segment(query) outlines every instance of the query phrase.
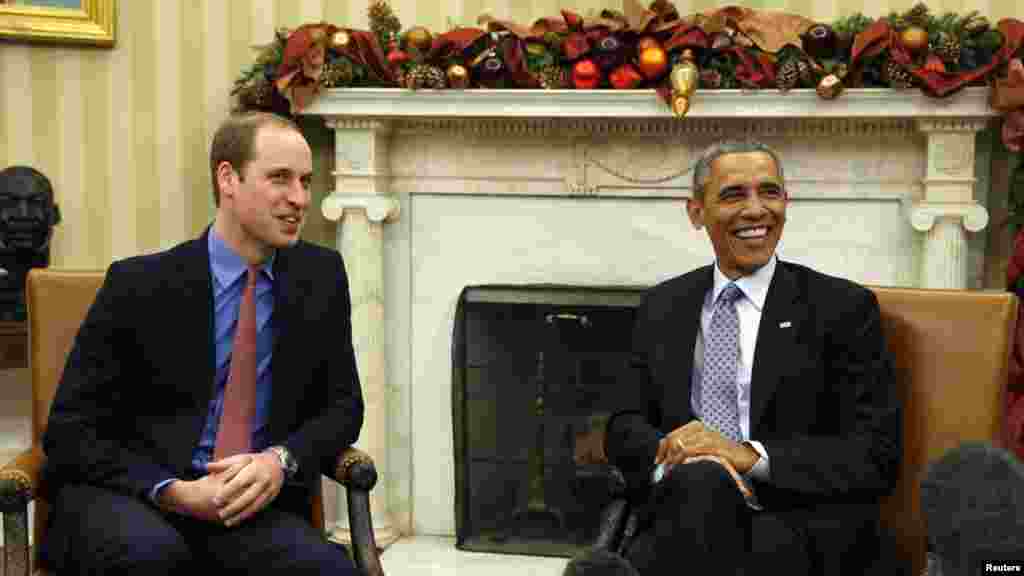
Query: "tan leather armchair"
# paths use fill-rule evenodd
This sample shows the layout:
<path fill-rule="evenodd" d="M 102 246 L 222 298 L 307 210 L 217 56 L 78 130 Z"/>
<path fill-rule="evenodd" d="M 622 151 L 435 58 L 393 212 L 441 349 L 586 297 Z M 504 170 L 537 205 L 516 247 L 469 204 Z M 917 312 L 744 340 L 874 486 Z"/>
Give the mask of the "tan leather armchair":
<path fill-rule="evenodd" d="M 1009 360 L 1017 312 L 1017 299 L 1012 293 L 884 288 L 874 287 L 881 308 L 883 327 L 894 362 L 903 408 L 903 454 L 896 491 L 882 503 L 882 525 L 896 540 L 898 558 L 911 574 L 921 574 L 925 568 L 927 527 L 921 510 L 920 485 L 928 463 L 964 442 L 981 441 L 1003 447 Z"/>
<path fill-rule="evenodd" d="M 29 358 L 32 380 L 32 447 L 0 469 L 0 507 L 4 528 L 4 576 L 31 574 L 35 558 L 31 558 L 28 537 L 28 502 L 35 501 L 34 540 L 36 547 L 45 537 L 45 520 L 50 505 L 40 496 L 40 475 L 45 458 L 40 445 L 50 407 L 66 358 L 78 329 L 104 278 L 103 272 L 83 272 L 48 269 L 32 269 L 27 278 L 26 297 L 28 316 Z M 350 447 L 340 455 L 333 478 L 346 487 L 350 526 L 353 535 L 352 556 L 360 572 L 369 576 L 379 576 L 383 574 L 370 520 L 369 493 L 378 479 L 373 460 L 367 454 Z M 318 492 L 313 499 L 312 522 L 321 531 L 324 527 L 322 494 Z"/>
<path fill-rule="evenodd" d="M 922 574 L 926 566 L 926 545 L 927 529 L 920 502 L 920 484 L 928 463 L 964 442 L 979 441 L 1004 446 L 1005 403 L 1012 335 L 1017 319 L 1017 298 L 1011 293 L 871 287 L 879 299 L 884 333 L 894 360 L 896 378 L 903 409 L 903 451 L 896 488 L 881 504 L 881 524 L 896 557 L 880 559 L 878 570 L 889 568 L 889 559 L 897 564 L 896 574 Z M 629 546 L 637 528 L 637 519 L 624 497 L 613 500 L 603 512 L 594 547 L 623 553 Z M 612 492 L 624 493 L 624 481 L 613 467 Z"/>

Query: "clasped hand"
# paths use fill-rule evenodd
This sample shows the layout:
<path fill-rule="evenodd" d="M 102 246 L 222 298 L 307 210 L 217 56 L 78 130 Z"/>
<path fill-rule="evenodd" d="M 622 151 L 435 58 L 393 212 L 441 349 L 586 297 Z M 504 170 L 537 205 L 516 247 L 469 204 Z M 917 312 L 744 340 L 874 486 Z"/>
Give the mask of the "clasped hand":
<path fill-rule="evenodd" d="M 278 460 L 273 454 L 259 453 L 238 455 L 212 462 L 207 465 L 208 474 L 194 481 L 175 480 L 162 492 L 159 499 L 161 507 L 177 513 L 230 527 L 240 524 L 261 510 L 277 496 L 283 484 L 284 475 Z"/>
<path fill-rule="evenodd" d="M 688 459 L 709 456 L 722 461 L 734 469 L 729 472 L 747 473 L 757 462 L 760 456 L 750 445 L 735 442 L 723 436 L 715 430 L 706 426 L 700 420 L 694 420 L 676 429 L 660 440 L 655 459 L 655 466 L 664 463 L 669 466 L 685 463 Z"/>

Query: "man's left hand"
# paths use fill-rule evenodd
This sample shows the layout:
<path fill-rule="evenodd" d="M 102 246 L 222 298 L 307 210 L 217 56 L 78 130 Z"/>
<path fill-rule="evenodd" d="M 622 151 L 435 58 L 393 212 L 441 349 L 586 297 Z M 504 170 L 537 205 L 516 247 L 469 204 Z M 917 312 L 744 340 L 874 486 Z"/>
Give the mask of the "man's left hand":
<path fill-rule="evenodd" d="M 214 501 L 219 509 L 218 513 L 224 525 L 229 527 L 237 525 L 246 520 L 269 504 L 280 493 L 284 480 L 284 474 L 279 459 L 272 453 L 253 453 L 251 462 L 235 474 L 229 481 L 225 483 L 214 497 Z M 211 473 L 216 473 L 220 471 L 222 461 L 209 462 L 207 469 Z"/>
<path fill-rule="evenodd" d="M 707 455 L 716 456 L 726 460 L 741 474 L 747 473 L 758 462 L 760 455 L 748 444 L 734 442 L 698 420 L 694 420 L 675 430 L 665 438 L 671 442 L 672 447 L 679 451 L 680 460 L 691 457 Z"/>

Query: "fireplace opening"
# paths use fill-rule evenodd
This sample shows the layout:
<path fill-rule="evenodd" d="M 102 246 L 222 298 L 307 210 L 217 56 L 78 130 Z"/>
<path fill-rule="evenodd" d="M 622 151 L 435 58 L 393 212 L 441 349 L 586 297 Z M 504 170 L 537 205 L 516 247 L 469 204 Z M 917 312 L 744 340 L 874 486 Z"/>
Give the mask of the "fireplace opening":
<path fill-rule="evenodd" d="M 603 435 L 608 416 L 624 403 L 630 392 L 617 386 L 616 378 L 628 360 L 633 319 L 645 289 L 638 287 L 607 288 L 540 285 L 516 286 L 491 285 L 467 287 L 459 297 L 453 331 L 453 424 L 455 455 L 456 547 L 471 551 L 568 557 L 589 546 L 597 534 L 600 512 L 611 499 L 615 485 L 621 482 L 603 458 Z"/>

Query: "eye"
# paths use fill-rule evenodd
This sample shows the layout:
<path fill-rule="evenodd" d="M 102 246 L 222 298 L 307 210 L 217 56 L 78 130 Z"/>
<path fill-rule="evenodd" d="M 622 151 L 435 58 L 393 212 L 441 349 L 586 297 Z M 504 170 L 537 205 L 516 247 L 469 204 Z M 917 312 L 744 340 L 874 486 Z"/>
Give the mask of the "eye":
<path fill-rule="evenodd" d="M 745 193 L 742 188 L 730 187 L 721 190 L 719 194 L 720 201 L 725 202 L 734 202 L 739 201 L 745 198 Z"/>
<path fill-rule="evenodd" d="M 773 186 L 766 186 L 760 191 L 761 196 L 767 199 L 781 199 L 784 195 L 784 191 L 781 187 Z"/>

